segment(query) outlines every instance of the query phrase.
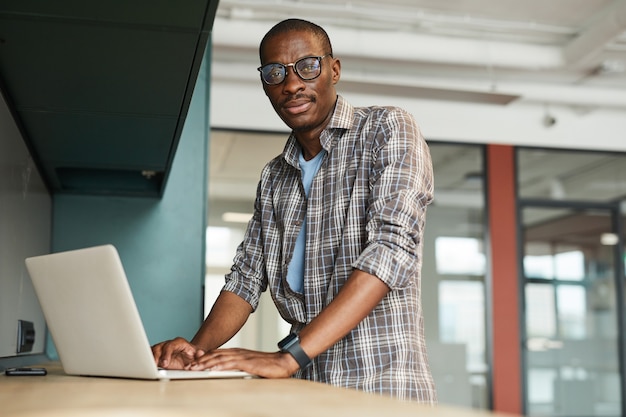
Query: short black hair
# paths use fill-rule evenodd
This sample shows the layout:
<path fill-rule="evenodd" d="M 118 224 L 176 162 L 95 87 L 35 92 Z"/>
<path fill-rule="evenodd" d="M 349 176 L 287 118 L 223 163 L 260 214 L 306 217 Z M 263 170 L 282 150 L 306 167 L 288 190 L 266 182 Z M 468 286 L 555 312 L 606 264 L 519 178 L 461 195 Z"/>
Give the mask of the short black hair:
<path fill-rule="evenodd" d="M 318 25 L 306 20 L 294 18 L 290 18 L 279 22 L 268 31 L 261 41 L 259 48 L 259 55 L 261 62 L 263 59 L 262 54 L 266 44 L 269 39 L 277 35 L 295 31 L 302 31 L 311 33 L 317 38 L 324 49 L 324 53 L 327 54 L 333 55 L 332 47 L 329 36 L 325 30 Z"/>

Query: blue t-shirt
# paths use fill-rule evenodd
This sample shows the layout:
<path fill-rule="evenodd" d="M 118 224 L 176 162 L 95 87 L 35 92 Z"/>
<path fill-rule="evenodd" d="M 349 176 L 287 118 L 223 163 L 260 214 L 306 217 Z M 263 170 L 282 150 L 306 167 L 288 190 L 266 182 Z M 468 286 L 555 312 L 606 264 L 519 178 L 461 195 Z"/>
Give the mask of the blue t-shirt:
<path fill-rule="evenodd" d="M 292 290 L 299 293 L 303 293 L 304 270 L 305 260 L 306 236 L 306 218 L 305 218 L 295 244 L 294 253 L 288 267 L 287 280 Z M 301 152 L 299 156 L 299 163 L 302 175 L 302 181 L 306 197 L 308 198 L 312 182 L 321 165 L 324 156 L 327 152 L 322 149 L 315 157 L 306 162 Z"/>

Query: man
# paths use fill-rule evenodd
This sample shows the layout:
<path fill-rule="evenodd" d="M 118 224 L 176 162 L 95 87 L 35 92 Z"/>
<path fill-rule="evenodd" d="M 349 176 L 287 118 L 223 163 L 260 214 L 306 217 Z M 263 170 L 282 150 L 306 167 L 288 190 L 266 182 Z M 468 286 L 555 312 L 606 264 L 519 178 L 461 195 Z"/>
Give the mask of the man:
<path fill-rule="evenodd" d="M 260 42 L 260 72 L 263 88 L 275 111 L 292 131 L 283 153 L 268 163 L 262 171 L 253 216 L 223 289 L 205 321 L 191 342 L 178 338 L 153 346 L 154 358 L 161 367 L 195 369 L 240 369 L 266 378 L 299 377 L 432 404 L 437 400 L 426 356 L 420 298 L 420 277 L 423 227 L 427 205 L 432 201 L 433 185 L 430 153 L 412 116 L 398 108 L 384 107 L 354 108 L 335 92 L 341 74 L 340 61 L 333 56 L 330 40 L 322 28 L 305 20 L 289 19 L 275 25 Z M 279 343 L 280 351 L 271 353 L 237 349 L 216 349 L 237 333 L 258 304 L 260 294 L 268 287 L 281 316 L 292 325 L 292 334 Z"/>

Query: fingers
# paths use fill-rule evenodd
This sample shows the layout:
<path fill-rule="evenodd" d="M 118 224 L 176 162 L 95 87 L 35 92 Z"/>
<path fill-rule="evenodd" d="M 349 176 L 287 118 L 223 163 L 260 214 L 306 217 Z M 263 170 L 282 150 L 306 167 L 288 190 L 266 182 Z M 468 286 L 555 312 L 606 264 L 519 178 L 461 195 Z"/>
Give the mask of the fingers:
<path fill-rule="evenodd" d="M 154 359 L 156 364 L 159 366 L 163 359 L 162 356 L 162 349 L 165 342 L 161 342 L 161 343 L 155 345 L 151 347 Z"/>
<path fill-rule="evenodd" d="M 190 364 L 193 369 L 199 369 L 197 368 L 218 370 L 225 369 L 233 369 L 228 366 L 236 361 L 245 359 L 244 353 L 245 351 L 237 349 L 220 349 L 202 354 L 197 354 L 196 359 L 192 362 Z"/>
<path fill-rule="evenodd" d="M 290 376 L 295 371 L 290 371 L 283 361 L 284 354 L 278 352 L 274 353 L 260 352 L 243 349 L 219 349 L 211 351 L 196 359 L 187 365 L 184 369 L 197 370 L 238 370 L 245 371 L 258 376 L 270 378 L 282 378 Z"/>
<path fill-rule="evenodd" d="M 175 369 L 181 369 L 188 363 L 193 360 L 196 354 L 196 348 L 184 339 L 180 337 L 172 340 L 160 343 L 152 347 L 153 354 L 157 365 L 164 368 Z"/>

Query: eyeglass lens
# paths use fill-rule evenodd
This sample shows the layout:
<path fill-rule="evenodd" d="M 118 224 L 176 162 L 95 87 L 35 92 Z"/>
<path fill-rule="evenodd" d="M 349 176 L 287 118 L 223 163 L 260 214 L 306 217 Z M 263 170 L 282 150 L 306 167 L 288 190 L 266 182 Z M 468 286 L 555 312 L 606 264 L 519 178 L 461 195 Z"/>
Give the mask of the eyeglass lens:
<path fill-rule="evenodd" d="M 272 63 L 261 67 L 261 71 L 263 79 L 267 84 L 274 85 L 283 82 L 286 76 L 287 67 L 291 65 L 294 69 L 294 71 L 302 80 L 311 80 L 319 76 L 321 72 L 320 57 L 305 57 L 292 64 L 286 64 Z"/>

